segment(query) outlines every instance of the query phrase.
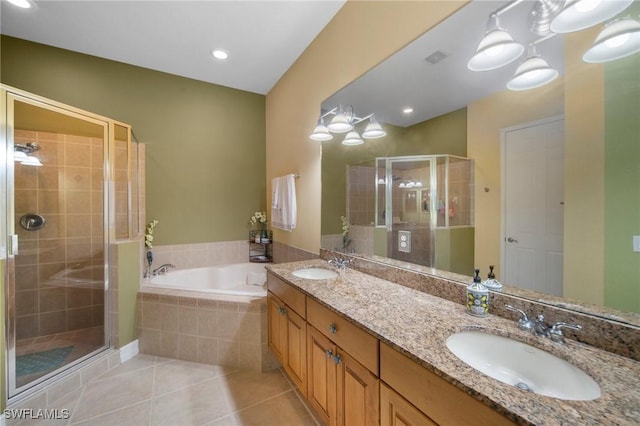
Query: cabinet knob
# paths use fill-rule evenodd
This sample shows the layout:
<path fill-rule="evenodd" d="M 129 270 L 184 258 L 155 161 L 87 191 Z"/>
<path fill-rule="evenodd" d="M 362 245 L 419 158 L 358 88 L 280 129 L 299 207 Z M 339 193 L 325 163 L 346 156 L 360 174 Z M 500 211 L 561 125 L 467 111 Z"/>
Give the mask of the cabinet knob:
<path fill-rule="evenodd" d="M 337 331 L 336 325 L 333 323 L 332 322 L 329 326 L 329 331 L 331 334 L 335 334 Z"/>
<path fill-rule="evenodd" d="M 331 358 L 333 357 L 333 353 L 331 349 L 327 349 L 326 352 L 327 358 Z"/>
<path fill-rule="evenodd" d="M 286 313 L 286 311 L 283 307 L 279 307 L 278 310 L 281 316 L 282 315 L 284 316 Z"/>
<path fill-rule="evenodd" d="M 333 360 L 336 365 L 341 363 L 341 358 L 339 354 L 335 354 L 337 355 L 334 355 Z"/>

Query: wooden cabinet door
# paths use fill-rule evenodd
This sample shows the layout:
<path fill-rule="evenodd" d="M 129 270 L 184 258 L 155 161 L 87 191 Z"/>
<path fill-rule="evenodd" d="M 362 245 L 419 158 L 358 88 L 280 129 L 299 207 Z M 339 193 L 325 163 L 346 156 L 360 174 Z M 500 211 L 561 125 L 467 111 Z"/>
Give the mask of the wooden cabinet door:
<path fill-rule="evenodd" d="M 306 322 L 285 304 L 286 316 L 285 314 L 286 322 L 286 349 L 285 359 L 283 365 L 286 372 L 299 389 L 302 394 L 306 396 L 307 386 L 307 359 Z"/>
<path fill-rule="evenodd" d="M 437 424 L 398 394 L 383 383 L 380 383 L 380 426 L 437 426 Z"/>
<path fill-rule="evenodd" d="M 268 341 L 269 347 L 280 364 L 285 366 L 286 346 L 286 328 L 287 326 L 285 305 L 275 296 L 271 293 L 268 293 Z"/>
<path fill-rule="evenodd" d="M 307 328 L 307 365 L 308 369 L 307 386 L 307 399 L 309 403 L 324 424 L 333 426 L 337 424 L 337 394 L 336 389 L 338 365 L 335 363 L 336 348 L 335 344 L 314 328 L 308 325 Z"/>
<path fill-rule="evenodd" d="M 338 378 L 337 385 L 338 407 L 338 425 L 351 426 L 366 426 L 379 425 L 379 379 L 361 364 L 345 352 L 338 347 Z"/>

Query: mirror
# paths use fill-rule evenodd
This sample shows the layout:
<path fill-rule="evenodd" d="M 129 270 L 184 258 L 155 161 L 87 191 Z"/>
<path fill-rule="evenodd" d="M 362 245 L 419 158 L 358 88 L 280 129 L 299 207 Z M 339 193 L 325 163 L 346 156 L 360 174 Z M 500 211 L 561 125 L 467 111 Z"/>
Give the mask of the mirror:
<path fill-rule="evenodd" d="M 582 59 L 604 24 L 571 33 L 557 34 L 544 40 L 529 29 L 529 15 L 538 2 L 525 1 L 500 14 L 500 25 L 524 45 L 536 41 L 537 53 L 559 72 L 559 77 L 545 86 L 525 91 L 506 90 L 506 85 L 527 53 L 510 64 L 491 71 L 473 72 L 466 68 L 484 34 L 489 15 L 509 2 L 477 1 L 467 5 L 384 62 L 322 103 L 323 112 L 339 105 L 351 105 L 357 117 L 374 113 L 388 134 L 383 138 L 367 140 L 359 146 L 342 146 L 340 134 L 322 145 L 322 247 L 330 249 L 341 249 L 341 216 L 349 213 L 351 223 L 349 251 L 355 249 L 358 255 L 385 257 L 389 231 L 384 224 L 376 226 L 376 206 L 380 196 L 376 182 L 370 181 L 370 194 L 354 197 L 356 181 L 348 179 L 348 169 L 358 166 L 376 167 L 376 158 L 387 157 L 448 154 L 473 160 L 473 262 L 485 279 L 490 265 L 494 265 L 497 278 L 505 285 L 503 290 L 523 297 L 599 315 L 613 312 L 622 321 L 640 326 L 640 253 L 633 250 L 634 235 L 640 235 L 640 78 L 640 53 L 603 64 L 587 64 Z M 545 222 L 559 237 L 559 253 L 552 252 L 545 267 L 532 262 L 516 273 L 509 270 L 519 252 L 513 248 L 523 240 L 507 227 L 513 221 L 506 216 L 508 200 L 521 200 L 523 212 L 533 212 L 537 204 L 553 204 L 555 222 Z M 509 155 L 514 151 L 511 137 L 527 137 L 526 130 L 539 127 L 546 130 L 555 126 L 560 145 L 547 153 L 547 159 L 557 159 L 558 176 L 534 164 L 548 166 L 555 161 L 531 164 Z M 535 204 L 528 198 L 506 197 L 502 193 L 513 188 L 510 170 L 527 170 L 531 176 L 522 178 L 521 193 L 533 193 L 530 179 L 536 177 L 547 183 L 547 194 Z M 506 276 L 538 281 L 555 267 L 559 290 L 531 289 Z M 636 1 L 619 16 L 640 16 L 640 1 Z M 467 271 L 461 279 L 469 281 L 473 271 Z M 451 252 L 457 252 L 456 241 L 451 240 Z M 413 107 L 413 113 L 402 113 L 404 107 Z"/>

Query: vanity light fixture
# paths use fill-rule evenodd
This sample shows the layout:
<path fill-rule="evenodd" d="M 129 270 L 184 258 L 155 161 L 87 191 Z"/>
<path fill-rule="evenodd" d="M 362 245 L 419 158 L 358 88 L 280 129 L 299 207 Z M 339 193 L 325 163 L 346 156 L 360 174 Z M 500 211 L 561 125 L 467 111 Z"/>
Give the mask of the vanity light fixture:
<path fill-rule="evenodd" d="M 310 140 L 321 141 L 327 141 L 333 139 L 332 133 L 347 133 L 342 143 L 345 145 L 359 145 L 364 143 L 363 139 L 375 139 L 384 137 L 387 133 L 375 118 L 374 113 L 364 117 L 357 117 L 354 113 L 352 106 L 339 105 L 321 114 L 317 124 L 310 136 Z M 361 136 L 353 127 L 367 120 L 369 121 Z M 324 125 L 324 118 L 333 115 L 328 125 Z"/>
<path fill-rule="evenodd" d="M 521 56 L 524 51 L 524 47 L 513 39 L 510 34 L 499 26 L 498 13 L 494 12 L 490 16 L 485 35 L 478 45 L 476 52 L 467 63 L 467 67 L 473 71 L 485 71 L 497 69 L 514 61 Z"/>
<path fill-rule="evenodd" d="M 379 122 L 376 121 L 374 114 L 371 114 L 370 121 L 367 125 L 364 132 L 363 131 L 362 137 L 366 139 L 375 139 L 383 137 L 387 134 L 382 127 Z"/>
<path fill-rule="evenodd" d="M 359 132 L 353 131 L 349 131 L 342 142 L 343 145 L 352 146 L 363 144 L 364 142 L 358 133 Z"/>
<path fill-rule="evenodd" d="M 632 4 L 634 0 L 567 0 L 565 6 L 551 22 L 550 27 L 552 32 L 559 33 L 565 33 L 572 32 L 584 29 L 600 23 L 612 18 Z"/>
<path fill-rule="evenodd" d="M 517 68 L 514 76 L 507 84 L 507 88 L 514 91 L 519 91 L 537 88 L 549 83 L 558 77 L 559 73 L 556 69 L 550 67 L 548 63 L 538 55 L 534 42 L 529 47 L 528 56 Z"/>
<path fill-rule="evenodd" d="M 32 6 L 31 2 L 27 0 L 8 0 L 9 2 L 10 3 L 18 7 L 26 9 L 31 8 Z"/>
<path fill-rule="evenodd" d="M 323 117 L 320 117 L 316 126 L 309 138 L 316 141 L 327 141 L 333 139 L 333 135 L 329 131 L 329 129 L 325 126 Z"/>
<path fill-rule="evenodd" d="M 224 60 L 228 59 L 229 54 L 226 50 L 222 49 L 213 49 L 211 52 L 212 56 L 217 59 L 220 60 Z"/>
<path fill-rule="evenodd" d="M 350 132 L 353 128 L 352 122 L 353 118 L 353 110 L 351 106 L 347 106 L 339 105 L 335 114 L 331 121 L 327 126 L 329 130 L 335 133 L 343 133 Z"/>
<path fill-rule="evenodd" d="M 583 56 L 583 61 L 589 63 L 602 63 L 622 58 L 640 52 L 640 22 L 629 17 L 625 17 L 613 21 L 607 24 L 597 36 L 593 45 Z"/>

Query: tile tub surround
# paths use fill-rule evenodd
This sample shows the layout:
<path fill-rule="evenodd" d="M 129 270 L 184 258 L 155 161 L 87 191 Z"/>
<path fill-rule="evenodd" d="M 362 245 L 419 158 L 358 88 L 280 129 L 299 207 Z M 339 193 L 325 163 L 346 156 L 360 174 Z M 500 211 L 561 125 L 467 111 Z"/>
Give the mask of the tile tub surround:
<path fill-rule="evenodd" d="M 316 260 L 282 264 L 268 265 L 267 269 L 311 297 L 406 355 L 421 365 L 519 424 L 549 425 L 554 424 L 640 424 L 640 362 L 571 340 L 562 346 L 547 339 L 538 338 L 518 329 L 516 321 L 490 314 L 487 318 L 473 317 L 467 314 L 462 304 L 456 303 L 352 269 L 347 270 L 345 276 L 327 280 L 307 280 L 294 277 L 292 271 L 304 267 L 327 267 L 326 261 Z M 592 401 L 565 401 L 528 393 L 488 377 L 463 363 L 448 350 L 445 343 L 447 336 L 466 329 L 479 329 L 520 340 L 547 351 L 574 364 L 592 376 L 601 387 L 602 397 Z"/>
<path fill-rule="evenodd" d="M 565 337 L 611 352 L 640 361 L 640 328 L 621 321 L 611 321 L 606 318 L 618 318 L 640 325 L 640 314 L 621 312 L 601 307 L 591 306 L 586 307 L 587 312 L 592 312 L 598 316 L 580 312 L 581 305 L 569 302 L 565 299 L 545 295 L 544 297 L 550 304 L 534 302 L 541 295 L 525 290 L 507 286 L 510 294 L 491 291 L 490 313 L 516 321 L 518 315 L 505 309 L 504 305 L 509 304 L 524 311 L 531 317 L 542 313 L 549 323 L 563 322 L 580 324 L 583 328 L 580 332 L 564 329 Z M 352 258 L 350 267 L 365 273 L 457 303 L 463 303 L 466 299 L 466 281 L 471 277 L 392 260 L 371 255 L 366 257 L 346 255 L 332 251 L 321 249 L 321 258 L 327 260 L 336 256 Z M 571 310 L 561 308 L 570 305 Z"/>
<path fill-rule="evenodd" d="M 249 261 L 249 249 L 248 240 L 237 240 L 235 241 L 229 241 L 189 244 L 167 245 L 156 245 L 151 249 L 154 258 L 152 268 L 156 268 L 164 264 L 171 264 L 175 265 L 177 269 L 188 269 L 227 264 L 244 263 Z M 146 259 L 146 250 L 143 254 L 143 263 L 145 270 L 147 266 Z"/>
<path fill-rule="evenodd" d="M 267 322 L 266 297 L 251 299 L 235 296 L 213 295 L 209 293 L 161 289 L 145 289 L 138 293 L 138 333 L 141 353 L 183 360 L 236 368 L 245 368 L 261 371 L 266 371 L 279 367 L 267 347 Z"/>

